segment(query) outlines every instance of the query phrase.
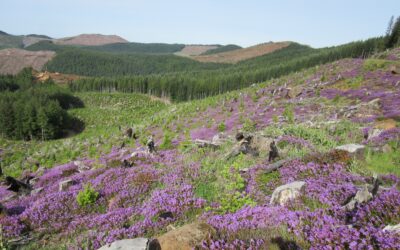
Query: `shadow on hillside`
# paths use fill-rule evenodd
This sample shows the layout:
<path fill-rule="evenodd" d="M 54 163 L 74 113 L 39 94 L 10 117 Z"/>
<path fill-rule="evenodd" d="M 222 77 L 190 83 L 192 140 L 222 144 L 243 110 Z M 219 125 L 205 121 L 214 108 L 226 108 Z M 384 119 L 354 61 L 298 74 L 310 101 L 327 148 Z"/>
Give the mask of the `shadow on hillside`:
<path fill-rule="evenodd" d="M 296 242 L 288 240 L 285 240 L 281 237 L 276 237 L 271 240 L 271 243 L 276 244 L 280 250 L 298 250 L 302 249 L 296 244 Z"/>
<path fill-rule="evenodd" d="M 85 123 L 81 120 L 75 117 L 70 117 L 68 123 L 68 129 L 64 129 L 60 138 L 68 138 L 76 135 L 84 131 L 85 127 Z"/>

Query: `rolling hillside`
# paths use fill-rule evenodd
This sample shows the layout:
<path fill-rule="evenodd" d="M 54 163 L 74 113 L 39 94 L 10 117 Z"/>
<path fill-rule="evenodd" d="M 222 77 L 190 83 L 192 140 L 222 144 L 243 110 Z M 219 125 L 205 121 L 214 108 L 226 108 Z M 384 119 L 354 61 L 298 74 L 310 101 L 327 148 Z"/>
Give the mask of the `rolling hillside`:
<path fill-rule="evenodd" d="M 14 48 L 9 48 L 7 49 L 0 50 L 0 74 L 16 74 L 22 70 L 23 68 L 30 67 L 38 71 L 41 71 L 46 63 L 50 61 L 57 53 L 50 51 L 30 51 Z"/>
<path fill-rule="evenodd" d="M 0 185 L 0 201 L 5 212 L 0 216 L 5 242 L 11 246 L 32 249 L 83 248 L 96 249 L 119 240 L 139 238 L 156 239 L 164 247 L 176 246 L 177 238 L 194 248 L 205 249 L 278 249 L 283 246 L 290 249 L 335 248 L 347 249 L 351 246 L 366 248 L 373 245 L 378 249 L 396 249 L 400 242 L 400 235 L 390 227 L 400 223 L 399 159 L 400 143 L 399 83 L 400 49 L 396 48 L 367 58 L 347 58 L 302 70 L 239 90 L 199 100 L 176 104 L 166 104 L 138 94 L 108 93 L 78 93 L 86 107 L 67 111 L 85 122 L 87 129 L 77 136 L 60 140 L 19 142 L 0 139 L 5 174 L 16 176 L 24 170 L 36 178 L 32 183 L 33 191 L 19 196 Z M 157 151 L 150 153 L 145 149 L 149 134 L 153 134 Z M 279 155 L 276 159 L 269 160 L 270 143 L 275 140 Z M 133 128 L 136 137 L 125 135 L 126 128 Z M 241 134 L 247 138 L 239 142 Z M 363 192 L 367 198 L 359 199 Z"/>
<path fill-rule="evenodd" d="M 214 53 L 210 55 L 205 54 L 194 56 L 192 56 L 193 59 L 202 62 L 226 63 L 235 63 L 264 55 L 289 46 L 290 42 L 282 42 L 278 43 L 266 43 L 249 47 L 241 49 L 236 49 L 226 52 Z"/>

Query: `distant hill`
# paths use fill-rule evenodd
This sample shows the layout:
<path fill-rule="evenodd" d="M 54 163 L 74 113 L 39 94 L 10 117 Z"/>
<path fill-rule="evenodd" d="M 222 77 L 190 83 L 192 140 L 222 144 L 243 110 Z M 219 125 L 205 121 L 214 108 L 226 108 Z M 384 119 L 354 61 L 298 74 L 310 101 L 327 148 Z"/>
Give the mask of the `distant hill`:
<path fill-rule="evenodd" d="M 243 48 L 237 45 L 229 44 L 231 45 L 227 45 L 219 47 L 218 48 L 209 50 L 201 54 L 202 55 L 208 55 L 215 54 L 219 53 L 226 52 L 239 49 L 241 49 Z"/>
<path fill-rule="evenodd" d="M 217 45 L 185 45 L 185 47 L 180 51 L 176 53 L 176 55 L 183 56 L 194 56 L 202 54 L 206 52 L 207 51 L 219 48 L 221 46 Z"/>
<path fill-rule="evenodd" d="M 89 34 L 82 34 L 77 36 L 58 39 L 57 39 L 53 41 L 57 44 L 66 45 L 76 45 L 95 46 L 108 44 L 117 43 L 128 43 L 128 41 L 118 36 L 114 35 Z"/>
<path fill-rule="evenodd" d="M 192 56 L 193 59 L 202 62 L 226 63 L 235 63 L 264 55 L 286 47 L 291 43 L 289 42 L 281 42 L 275 43 L 269 42 L 271 43 L 265 43 L 250 47 L 246 48 L 233 50 L 225 52 L 207 55 Z"/>
<path fill-rule="evenodd" d="M 16 74 L 20 72 L 23 68 L 27 67 L 31 67 L 34 69 L 39 71 L 42 70 L 44 65 L 55 56 L 56 53 L 51 51 L 30 51 L 14 48 L 9 48 L 7 49 L 0 50 L 0 74 Z"/>
<path fill-rule="evenodd" d="M 14 36 L 2 31 L 1 30 L 0 37 L 0 47 L 10 48 L 14 47 L 18 47 L 19 48 L 23 46 L 23 40 L 22 42 L 23 37 L 21 36 Z"/>

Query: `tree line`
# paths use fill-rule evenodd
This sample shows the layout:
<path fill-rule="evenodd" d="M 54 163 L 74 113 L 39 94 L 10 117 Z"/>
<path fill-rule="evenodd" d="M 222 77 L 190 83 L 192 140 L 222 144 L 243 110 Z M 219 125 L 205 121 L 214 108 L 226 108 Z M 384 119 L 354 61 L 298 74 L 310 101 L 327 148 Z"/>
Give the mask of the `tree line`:
<path fill-rule="evenodd" d="M 143 75 L 87 78 L 72 82 L 69 86 L 72 91 L 91 91 L 110 92 L 114 91 L 127 92 L 136 92 L 154 95 L 162 97 L 167 97 L 174 101 L 185 101 L 195 99 L 204 98 L 208 96 L 220 94 L 228 91 L 243 88 L 252 84 L 264 81 L 317 65 L 334 61 L 342 58 L 353 57 L 368 57 L 372 52 L 381 51 L 385 49 L 385 41 L 384 37 L 380 37 L 351 43 L 339 46 L 319 49 L 314 49 L 300 44 L 292 43 L 287 47 L 269 54 L 242 62 L 231 66 L 217 67 L 214 69 L 208 69 L 188 71 L 164 73 Z"/>
<path fill-rule="evenodd" d="M 78 98 L 73 96 L 69 91 L 55 85 L 52 81 L 48 81 L 41 83 L 36 83 L 32 74 L 32 69 L 28 68 L 22 71 L 16 76 L 0 76 L 0 135 L 4 138 L 20 140 L 35 140 L 33 139 L 47 140 L 62 137 L 66 131 L 71 129 L 78 130 L 83 128 L 83 123 L 68 114 L 66 110 L 70 108 L 79 107 L 83 107 L 83 102 Z"/>

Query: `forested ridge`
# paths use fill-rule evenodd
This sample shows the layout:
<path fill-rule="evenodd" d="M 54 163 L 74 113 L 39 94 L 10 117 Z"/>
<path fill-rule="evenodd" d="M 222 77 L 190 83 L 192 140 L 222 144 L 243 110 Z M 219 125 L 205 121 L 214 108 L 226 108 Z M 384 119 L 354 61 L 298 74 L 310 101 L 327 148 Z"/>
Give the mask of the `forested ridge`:
<path fill-rule="evenodd" d="M 0 76 L 0 136 L 11 139 L 28 140 L 38 139 L 43 140 L 55 139 L 61 137 L 65 134 L 65 130 L 81 130 L 83 125 L 65 111 L 70 108 L 83 106 L 82 101 L 74 96 L 67 90 L 56 85 L 52 81 L 48 81 L 41 83 L 35 83 L 31 68 L 25 69 L 16 76 Z"/>
<path fill-rule="evenodd" d="M 364 41 L 354 42 L 339 46 L 320 49 L 315 49 L 302 45 L 294 43 L 283 49 L 230 66 L 214 64 L 215 69 L 199 70 L 187 72 L 177 72 L 137 76 L 88 78 L 79 80 L 69 85 L 72 91 L 96 91 L 109 92 L 113 91 L 146 93 L 158 96 L 168 97 L 175 101 L 184 101 L 206 97 L 212 95 L 220 94 L 231 90 L 243 88 L 252 84 L 274 78 L 306 68 L 348 57 L 366 57 L 375 51 L 380 51 L 384 49 L 385 38 L 374 38 Z"/>

